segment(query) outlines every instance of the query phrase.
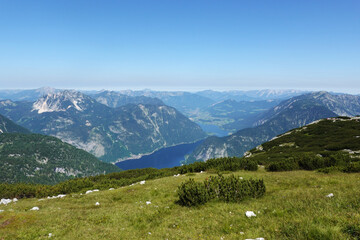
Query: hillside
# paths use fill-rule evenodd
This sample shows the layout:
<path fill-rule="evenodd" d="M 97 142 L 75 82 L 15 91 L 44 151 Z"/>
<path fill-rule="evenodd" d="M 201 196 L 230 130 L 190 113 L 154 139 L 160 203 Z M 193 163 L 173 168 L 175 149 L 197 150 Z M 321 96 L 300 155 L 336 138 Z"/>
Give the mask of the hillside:
<path fill-rule="evenodd" d="M 3 133 L 30 133 L 30 131 L 25 128 L 22 127 L 14 123 L 14 122 L 7 118 L 1 115 L 0 116 L 0 134 Z"/>
<path fill-rule="evenodd" d="M 359 174 L 350 174 L 342 173 L 324 174 L 307 171 L 295 171 L 290 174 L 286 172 L 274 173 L 261 170 L 254 172 L 240 171 L 233 174 L 244 179 L 256 178 L 265 180 L 266 192 L 264 196 L 258 199 L 248 199 L 240 203 L 226 203 L 219 201 L 212 201 L 202 206 L 193 208 L 183 207 L 176 204 L 177 196 L 176 190 L 180 184 L 191 177 L 197 181 L 201 181 L 215 174 L 207 173 L 191 174 L 146 181 L 144 185 L 138 184 L 109 191 L 105 190 L 88 194 L 70 194 L 60 199 L 22 199 L 17 202 L 6 205 L 0 205 L 0 209 L 5 211 L 0 212 L 0 236 L 5 239 L 48 239 L 50 232 L 53 239 L 184 239 L 237 240 L 262 238 L 269 239 L 324 239 L 328 240 L 357 239 L 360 234 L 360 222 L 358 193 L 360 189 L 358 182 Z M 244 215 L 246 211 L 255 211 L 256 217 L 248 218 Z M 39 211 L 28 211 L 34 207 L 39 207 Z M 335 196 L 331 198 L 325 197 L 331 193 Z M 94 204 L 99 201 L 98 207 Z"/>
<path fill-rule="evenodd" d="M 105 105 L 110 107 L 115 108 L 129 104 L 136 104 L 155 105 L 164 105 L 164 103 L 159 99 L 151 97 L 141 96 L 131 96 L 119 93 L 120 92 L 110 91 L 102 91 L 102 92 L 92 95 L 91 96 L 99 102 Z"/>
<path fill-rule="evenodd" d="M 196 160 L 206 160 L 210 158 L 229 156 L 242 156 L 245 152 L 270 139 L 278 135 L 286 132 L 294 128 L 300 127 L 319 119 L 338 116 L 341 113 L 352 116 L 360 114 L 360 100 L 359 96 L 349 95 L 334 95 L 324 92 L 316 92 L 295 97 L 284 101 L 259 117 L 258 126 L 251 128 L 241 130 L 229 136 L 220 138 L 207 138 L 190 156 L 188 162 Z"/>
<path fill-rule="evenodd" d="M 62 92 L 50 93 L 42 97 L 35 102 L 26 102 L 0 101 L 0 112 L 22 126 L 28 128 L 33 132 L 57 137 L 68 143 L 91 153 L 100 159 L 107 162 L 114 162 L 122 158 L 126 158 L 135 155 L 149 153 L 161 148 L 183 143 L 191 143 L 203 138 L 207 135 L 202 131 L 200 127 L 175 109 L 165 105 L 128 104 L 117 108 L 112 108 L 98 102 L 94 99 L 82 93 L 73 91 L 60 91 Z"/>
<path fill-rule="evenodd" d="M 262 164 L 268 165 L 275 162 L 290 162 L 299 161 L 300 167 L 306 169 L 326 167 L 337 165 L 346 165 L 347 162 L 360 162 L 360 117 L 346 118 L 342 117 L 340 118 L 330 118 L 317 121 L 303 127 L 292 130 L 256 147 L 245 154 L 247 158 L 254 160 Z M 312 167 L 303 160 L 311 160 Z"/>
<path fill-rule="evenodd" d="M 76 148 L 69 144 L 65 143 L 54 137 L 35 134 L 4 133 L 0 135 L 0 182 L 6 182 L 10 183 L 19 182 L 33 183 L 52 184 L 75 177 L 89 176 L 119 171 L 120 169 L 114 165 L 102 162 L 92 155 L 82 150 Z"/>

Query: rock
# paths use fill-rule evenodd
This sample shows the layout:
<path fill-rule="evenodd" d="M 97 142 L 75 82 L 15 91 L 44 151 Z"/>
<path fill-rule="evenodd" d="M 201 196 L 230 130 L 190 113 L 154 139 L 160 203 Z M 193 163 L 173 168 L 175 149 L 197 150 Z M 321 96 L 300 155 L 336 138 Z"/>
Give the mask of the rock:
<path fill-rule="evenodd" d="M 140 181 L 140 185 L 144 185 L 145 183 L 145 179 L 144 181 Z"/>
<path fill-rule="evenodd" d="M 39 209 L 39 207 L 34 207 L 29 210 L 31 211 L 38 211 Z"/>
<path fill-rule="evenodd" d="M 335 194 L 331 193 L 326 196 L 326 197 L 331 198 L 335 196 L 333 195 Z"/>
<path fill-rule="evenodd" d="M 148 205 L 152 203 L 150 201 L 146 201 L 147 206 Z"/>
<path fill-rule="evenodd" d="M 96 201 L 95 206 L 99 206 L 100 204 L 101 203 L 97 202 Z"/>
<path fill-rule="evenodd" d="M 256 214 L 252 211 L 246 211 L 246 213 L 245 213 L 248 218 L 252 217 L 256 217 Z"/>

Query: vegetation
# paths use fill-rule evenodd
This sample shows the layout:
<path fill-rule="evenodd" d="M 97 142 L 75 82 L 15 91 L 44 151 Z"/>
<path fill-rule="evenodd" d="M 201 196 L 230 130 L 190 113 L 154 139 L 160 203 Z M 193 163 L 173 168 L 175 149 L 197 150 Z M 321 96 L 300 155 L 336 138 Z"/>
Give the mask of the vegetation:
<path fill-rule="evenodd" d="M 205 171 L 205 170 L 209 170 L 217 172 L 222 171 L 251 170 L 257 170 L 257 164 L 247 159 L 233 158 L 222 158 L 220 159 L 213 159 L 206 162 L 198 162 L 191 164 L 178 167 L 163 169 L 158 169 L 150 168 L 130 170 L 119 172 L 110 173 L 105 175 L 92 176 L 73 179 L 53 185 L 29 184 L 24 183 L 12 184 L 0 184 L 0 198 L 7 198 L 40 197 L 45 197 L 50 195 L 65 194 L 81 192 L 91 189 L 106 189 L 125 186 L 144 180 L 154 179 L 181 174 Z"/>
<path fill-rule="evenodd" d="M 358 118 L 339 117 L 322 120 L 318 122 L 301 128 L 295 129 L 255 148 L 250 151 L 247 158 L 266 166 L 269 171 L 287 171 L 300 169 L 309 170 L 313 170 L 320 169 L 321 172 L 339 171 L 348 172 L 360 172 L 360 123 Z"/>
<path fill-rule="evenodd" d="M 45 184 L 54 184 L 76 177 L 88 176 L 120 171 L 120 169 L 114 165 L 102 162 L 92 155 L 83 150 L 78 149 L 71 145 L 63 142 L 57 138 L 43 135 L 36 134 L 2 133 L 0 137 L 0 182 L 5 183 L 17 183 L 21 182 Z"/>
<path fill-rule="evenodd" d="M 226 177 L 221 175 L 217 176 L 211 176 L 202 183 L 196 182 L 192 178 L 181 184 L 178 188 L 179 204 L 185 206 L 194 206 L 203 204 L 212 199 L 219 199 L 226 202 L 239 202 L 249 197 L 257 198 L 263 196 L 265 192 L 265 186 L 263 180 L 244 180 L 233 175 Z"/>
<path fill-rule="evenodd" d="M 191 177 L 196 182 L 202 182 L 207 178 L 218 175 L 207 172 L 203 173 L 190 173 L 176 177 L 172 176 L 148 181 L 143 185 L 138 184 L 131 186 L 127 186 L 110 191 L 106 190 L 89 194 L 68 194 L 65 198 L 39 201 L 35 198 L 19 200 L 16 204 L 0 205 L 0 209 L 5 211 L 0 214 L 0 239 L 47 239 L 50 232 L 54 239 L 186 239 L 234 240 L 253 239 L 260 237 L 267 239 L 322 239 L 327 240 L 358 239 L 360 234 L 360 203 L 358 194 L 360 190 L 359 173 L 344 173 L 336 172 L 328 174 L 323 174 L 311 171 L 275 172 L 267 172 L 261 167 L 258 171 L 244 171 L 232 172 L 236 178 L 242 177 L 246 179 L 263 179 L 266 185 L 266 194 L 259 199 L 247 198 L 240 203 L 234 202 L 210 201 L 203 205 L 189 208 L 177 204 L 178 196 L 177 187 Z M 248 219 L 245 215 L 245 211 L 253 211 L 257 216 Z M 40 211 L 28 211 L 35 206 L 39 207 Z M 334 193 L 334 198 L 325 197 L 330 193 Z M 147 206 L 146 201 L 152 202 Z M 101 204 L 95 207 L 96 202 Z"/>

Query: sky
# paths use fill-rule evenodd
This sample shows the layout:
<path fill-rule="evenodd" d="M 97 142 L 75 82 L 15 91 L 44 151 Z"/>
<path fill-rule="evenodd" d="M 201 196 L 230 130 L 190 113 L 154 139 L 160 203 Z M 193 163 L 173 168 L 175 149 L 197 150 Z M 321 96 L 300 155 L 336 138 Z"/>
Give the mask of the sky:
<path fill-rule="evenodd" d="M 194 90 L 211 89 L 217 90 L 278 89 L 308 89 L 342 91 L 360 94 L 360 0 L 342 0 L 248 0 L 216 0 L 128 0 L 50 0 L 0 0 L 0 89 L 24 89 L 48 86 L 58 88 L 97 89 L 114 89 Z"/>

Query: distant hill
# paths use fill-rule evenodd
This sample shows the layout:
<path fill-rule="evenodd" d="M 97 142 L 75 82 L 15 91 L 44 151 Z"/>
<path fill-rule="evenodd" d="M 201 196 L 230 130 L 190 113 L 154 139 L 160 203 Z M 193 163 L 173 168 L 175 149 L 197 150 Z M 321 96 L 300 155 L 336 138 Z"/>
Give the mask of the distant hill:
<path fill-rule="evenodd" d="M 352 162 L 360 161 L 360 117 L 349 118 L 341 117 L 339 118 L 329 118 L 316 121 L 300 128 L 294 129 L 281 135 L 276 137 L 271 140 L 260 145 L 246 153 L 245 156 L 265 165 L 276 162 L 287 162 L 296 160 L 300 160 L 305 157 L 311 157 L 313 162 L 314 168 L 316 168 L 316 164 L 323 162 L 330 165 L 334 164 L 343 164 L 338 162 L 346 159 L 343 158 L 350 158 Z M 304 166 L 306 167 L 310 168 L 312 166 Z"/>
<path fill-rule="evenodd" d="M 28 128 L 33 132 L 58 137 L 64 141 L 93 154 L 100 159 L 107 162 L 114 162 L 120 159 L 140 154 L 149 153 L 164 147 L 193 142 L 203 139 L 206 135 L 199 126 L 190 120 L 174 108 L 164 105 L 132 104 L 123 105 L 117 108 L 111 108 L 80 92 L 66 90 L 54 93 L 50 93 L 40 98 L 35 102 L 26 102 L 0 101 L 0 112 L 22 126 Z"/>
<path fill-rule="evenodd" d="M 18 125 L 14 123 L 14 122 L 7 118 L 1 115 L 0 116 L 0 134 L 3 133 L 30 133 L 30 131 L 25 128 Z"/>
<path fill-rule="evenodd" d="M 79 149 L 54 137 L 36 134 L 2 133 L 0 137 L 0 182 L 14 183 L 19 182 L 50 184 L 54 184 L 74 177 L 78 177 L 95 175 L 119 171 L 120 169 L 114 165 L 102 162 L 92 155 L 83 150 Z"/>
<path fill-rule="evenodd" d="M 212 137 L 207 139 L 200 145 L 196 149 L 189 157 L 188 161 L 191 162 L 197 160 L 205 160 L 212 158 L 231 156 L 242 156 L 245 152 L 258 145 L 269 140 L 275 136 L 281 134 L 294 128 L 300 127 L 319 119 L 338 116 L 339 114 L 343 115 L 352 116 L 360 114 L 360 97 L 346 94 L 340 95 L 333 95 L 326 92 L 316 92 L 295 97 L 284 101 L 263 114 L 257 122 L 258 126 L 251 128 L 241 130 L 229 136 L 221 138 Z"/>

